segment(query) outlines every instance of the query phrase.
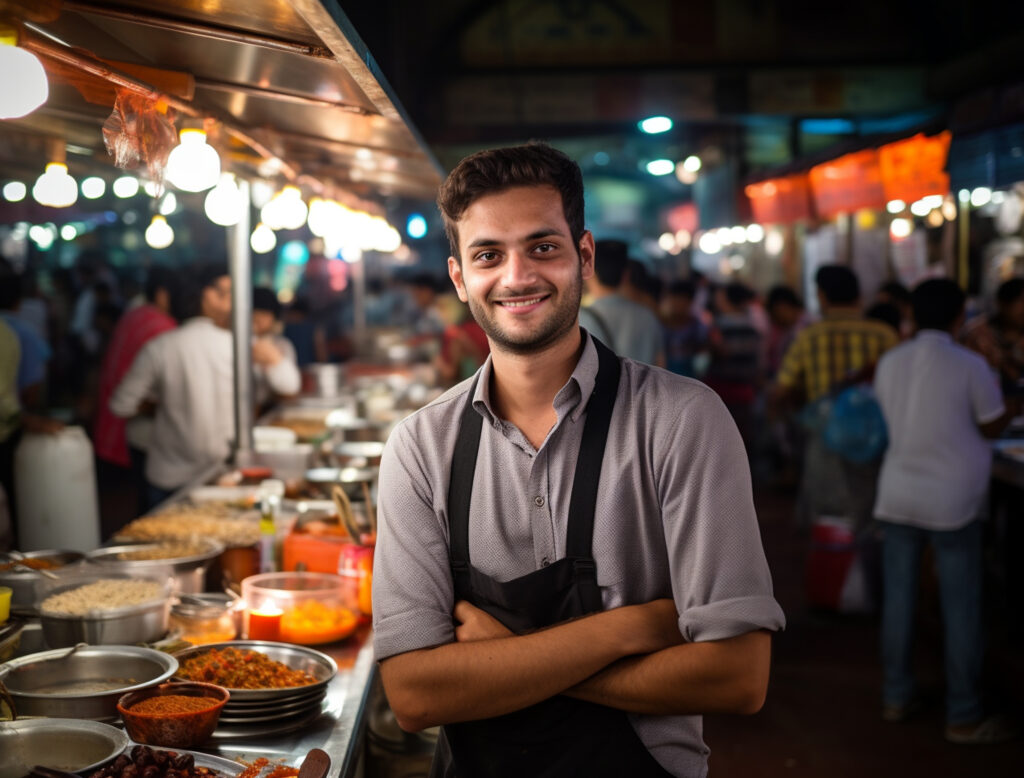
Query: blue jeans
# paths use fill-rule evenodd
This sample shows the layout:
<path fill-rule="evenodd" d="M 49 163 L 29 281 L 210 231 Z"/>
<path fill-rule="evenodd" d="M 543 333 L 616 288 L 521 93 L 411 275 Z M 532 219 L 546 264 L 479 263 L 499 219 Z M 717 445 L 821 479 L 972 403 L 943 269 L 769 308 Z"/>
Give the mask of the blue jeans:
<path fill-rule="evenodd" d="M 883 604 L 881 642 L 883 669 L 883 698 L 886 705 L 907 705 L 916 690 L 911 665 L 914 624 L 921 558 L 925 542 L 931 543 L 935 558 L 944 626 L 946 693 L 946 719 L 949 726 L 976 722 L 983 717 L 980 683 L 983 653 L 982 614 L 982 523 L 974 520 L 961 529 L 950 531 L 929 530 L 906 525 L 883 522 Z"/>

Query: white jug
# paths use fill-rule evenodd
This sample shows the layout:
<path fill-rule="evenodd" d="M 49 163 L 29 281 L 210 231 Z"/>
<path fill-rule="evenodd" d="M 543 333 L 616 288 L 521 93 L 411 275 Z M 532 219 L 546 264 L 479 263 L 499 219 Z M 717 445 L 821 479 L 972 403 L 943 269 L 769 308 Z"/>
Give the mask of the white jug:
<path fill-rule="evenodd" d="M 14 463 L 17 503 L 17 519 L 20 550 L 59 549 L 85 552 L 98 548 L 100 541 L 100 530 L 97 491 L 92 445 L 84 430 L 77 426 L 65 428 L 57 434 L 25 434 L 16 450 Z"/>

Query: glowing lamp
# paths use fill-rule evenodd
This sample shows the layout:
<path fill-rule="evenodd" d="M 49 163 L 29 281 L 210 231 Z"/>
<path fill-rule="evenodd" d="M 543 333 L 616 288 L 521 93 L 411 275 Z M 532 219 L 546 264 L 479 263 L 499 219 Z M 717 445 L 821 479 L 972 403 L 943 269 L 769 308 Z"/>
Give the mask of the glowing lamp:
<path fill-rule="evenodd" d="M 113 181 L 112 190 L 116 197 L 124 199 L 132 197 L 136 195 L 140 188 L 139 180 L 132 176 L 122 176 Z"/>
<path fill-rule="evenodd" d="M 160 214 L 155 214 L 152 219 L 151 223 L 145 231 L 145 241 L 151 248 L 158 249 L 162 249 L 166 248 L 172 244 L 174 239 L 174 234 L 173 230 L 167 222 L 165 217 Z"/>
<path fill-rule="evenodd" d="M 764 239 L 765 235 L 765 232 L 763 228 L 760 224 L 755 223 L 747 226 L 746 231 L 746 240 L 750 243 L 757 243 Z"/>
<path fill-rule="evenodd" d="M 250 238 L 250 245 L 253 251 L 258 254 L 264 254 L 270 252 L 275 248 L 277 241 L 274 231 L 261 222 L 255 228 Z"/>
<path fill-rule="evenodd" d="M 229 173 L 222 174 L 218 183 L 206 196 L 204 204 L 205 213 L 210 220 L 216 224 L 227 227 L 239 223 L 245 212 L 246 204 L 233 175 Z"/>
<path fill-rule="evenodd" d="M 266 204 L 261 210 L 261 220 L 268 227 L 274 230 L 287 229 L 285 230 L 297 229 L 305 223 L 308 215 L 308 208 L 302 198 L 298 187 L 289 185 L 285 187 Z"/>
<path fill-rule="evenodd" d="M 69 175 L 65 163 L 51 162 L 46 166 L 45 171 L 36 181 L 32 190 L 33 198 L 42 205 L 53 207 L 67 207 L 76 202 L 78 195 L 78 186 L 74 179 Z"/>
<path fill-rule="evenodd" d="M 82 181 L 80 187 L 83 197 L 90 199 L 97 199 L 103 196 L 106 190 L 106 184 L 103 178 L 95 176 L 90 176 Z"/>
<path fill-rule="evenodd" d="M 9 119 L 22 117 L 32 112 L 48 99 L 48 80 L 44 69 L 38 58 L 30 52 L 17 46 L 17 34 L 15 29 L 7 25 L 0 24 L 0 70 L 4 75 L 4 87 L 0 92 L 0 119 Z"/>
<path fill-rule="evenodd" d="M 10 181 L 3 186 L 2 192 L 4 199 L 10 202 L 18 202 L 24 199 L 27 193 L 27 187 L 23 182 L 17 181 Z"/>
<path fill-rule="evenodd" d="M 199 129 L 186 128 L 180 131 L 180 143 L 171 152 L 168 158 L 165 174 L 167 180 L 178 189 L 191 192 L 200 192 L 215 186 L 219 181 L 221 169 L 220 159 L 215 149 L 206 143 L 206 133 Z"/>

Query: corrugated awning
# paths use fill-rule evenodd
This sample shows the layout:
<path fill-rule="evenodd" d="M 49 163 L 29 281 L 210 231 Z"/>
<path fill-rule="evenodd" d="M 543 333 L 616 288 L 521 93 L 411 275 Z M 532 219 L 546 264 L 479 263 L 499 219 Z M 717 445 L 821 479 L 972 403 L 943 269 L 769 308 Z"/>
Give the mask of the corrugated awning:
<path fill-rule="evenodd" d="M 123 0 L 117 3 L 43 2 L 60 10 L 56 17 L 39 21 L 39 4 L 31 0 L 12 4 L 35 10 L 35 22 L 29 14 L 23 45 L 39 53 L 52 77 L 48 103 L 27 117 L 0 123 L 0 163 L 9 169 L 31 165 L 33 172 L 42 169 L 48 138 L 64 140 L 77 153 L 100 161 L 108 159 L 100 128 L 111 111 L 114 91 L 101 69 L 171 98 L 176 106 L 222 122 L 236 166 L 266 171 L 267 158 L 278 158 L 283 174 L 316 186 L 337 187 L 363 198 L 390 194 L 431 200 L 444 172 L 409 121 L 362 42 L 334 0 L 163 0 L 159 5 L 146 0 Z M 0 14 L 13 5 L 0 2 Z"/>

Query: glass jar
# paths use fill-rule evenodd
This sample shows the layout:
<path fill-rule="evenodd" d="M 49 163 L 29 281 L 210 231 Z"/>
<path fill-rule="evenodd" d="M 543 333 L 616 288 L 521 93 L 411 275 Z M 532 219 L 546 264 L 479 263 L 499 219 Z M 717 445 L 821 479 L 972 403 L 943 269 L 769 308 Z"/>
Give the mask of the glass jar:
<path fill-rule="evenodd" d="M 237 633 L 236 617 L 232 607 L 228 603 L 213 601 L 201 602 L 197 599 L 179 602 L 172 606 L 170 617 L 170 628 L 172 632 L 181 630 L 180 639 L 198 645 L 230 641 L 236 637 Z"/>

